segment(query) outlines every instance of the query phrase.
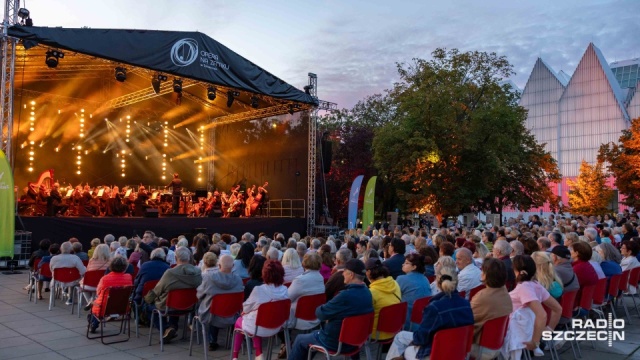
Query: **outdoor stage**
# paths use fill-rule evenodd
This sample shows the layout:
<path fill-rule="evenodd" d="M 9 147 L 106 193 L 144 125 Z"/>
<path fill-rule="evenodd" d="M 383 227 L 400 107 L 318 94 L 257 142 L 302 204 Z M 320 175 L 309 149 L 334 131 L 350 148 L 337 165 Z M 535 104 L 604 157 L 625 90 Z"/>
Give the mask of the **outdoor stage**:
<path fill-rule="evenodd" d="M 32 250 L 37 249 L 38 243 L 42 238 L 48 238 L 54 242 L 62 243 L 72 237 L 78 238 L 84 245 L 85 251 L 89 249 L 90 241 L 97 237 L 103 239 L 105 235 L 111 233 L 117 238 L 122 235 L 130 238 L 135 234 L 142 236 L 145 230 L 152 230 L 157 236 L 169 239 L 184 234 L 190 242 L 197 229 L 206 229 L 206 231 L 198 230 L 198 232 L 215 233 L 228 233 L 234 235 L 239 239 L 243 233 L 249 232 L 257 236 L 261 232 L 265 232 L 271 238 L 275 232 L 282 232 L 288 238 L 293 232 L 297 232 L 304 236 L 306 232 L 306 218 L 210 218 L 165 217 L 157 218 L 139 218 L 135 217 L 115 218 L 103 217 L 97 218 L 75 217 L 21 217 L 26 231 L 32 232 Z M 20 221 L 16 217 L 16 231 L 21 228 Z"/>

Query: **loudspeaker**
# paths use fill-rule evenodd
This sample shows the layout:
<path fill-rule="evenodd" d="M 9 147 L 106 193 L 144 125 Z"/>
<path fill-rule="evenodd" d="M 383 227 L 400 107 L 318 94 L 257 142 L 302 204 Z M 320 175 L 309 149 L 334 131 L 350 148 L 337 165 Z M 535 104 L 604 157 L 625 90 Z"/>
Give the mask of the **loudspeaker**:
<path fill-rule="evenodd" d="M 147 218 L 158 218 L 159 211 L 158 209 L 148 208 L 147 207 L 144 217 Z"/>
<path fill-rule="evenodd" d="M 332 142 L 328 140 L 322 140 L 321 143 L 322 158 L 322 162 L 324 170 L 324 173 L 327 174 L 330 172 L 332 160 Z"/>
<path fill-rule="evenodd" d="M 209 213 L 209 217 L 218 218 L 223 216 L 222 211 L 221 209 L 215 209 L 215 208 Z"/>
<path fill-rule="evenodd" d="M 208 195 L 208 193 L 206 189 L 196 189 L 195 192 L 195 198 L 206 198 Z"/>

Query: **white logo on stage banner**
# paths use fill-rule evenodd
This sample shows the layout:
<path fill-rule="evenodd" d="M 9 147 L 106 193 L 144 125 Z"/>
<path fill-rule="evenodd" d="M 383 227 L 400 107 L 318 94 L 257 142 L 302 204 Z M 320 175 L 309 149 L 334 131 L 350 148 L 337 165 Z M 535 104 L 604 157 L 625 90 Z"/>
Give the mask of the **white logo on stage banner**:
<path fill-rule="evenodd" d="M 193 63 L 197 59 L 198 53 L 198 44 L 196 40 L 190 38 L 186 38 L 177 41 L 173 46 L 171 50 L 171 59 L 174 64 L 182 67 L 187 66 Z"/>

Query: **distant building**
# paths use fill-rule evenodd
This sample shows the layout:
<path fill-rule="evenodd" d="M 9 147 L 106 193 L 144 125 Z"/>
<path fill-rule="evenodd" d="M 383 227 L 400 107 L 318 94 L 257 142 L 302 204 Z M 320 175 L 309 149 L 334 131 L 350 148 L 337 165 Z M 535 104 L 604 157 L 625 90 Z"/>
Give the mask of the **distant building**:
<path fill-rule="evenodd" d="M 554 190 L 562 199 L 563 204 L 568 205 L 568 192 L 567 179 L 575 178 L 579 173 L 580 165 L 583 159 L 593 165 L 596 161 L 598 150 L 601 144 L 618 141 L 622 130 L 629 128 L 631 119 L 640 117 L 640 95 L 636 92 L 639 76 L 640 59 L 615 62 L 609 65 L 600 50 L 593 44 L 589 44 L 573 75 L 555 71 L 539 57 L 536 62 L 521 96 L 520 105 L 528 109 L 527 126 L 540 143 L 546 143 L 545 147 L 557 161 L 564 180 Z M 617 204 L 619 199 L 613 199 L 611 206 L 611 211 L 620 211 Z M 542 211 L 549 212 L 548 206 Z"/>

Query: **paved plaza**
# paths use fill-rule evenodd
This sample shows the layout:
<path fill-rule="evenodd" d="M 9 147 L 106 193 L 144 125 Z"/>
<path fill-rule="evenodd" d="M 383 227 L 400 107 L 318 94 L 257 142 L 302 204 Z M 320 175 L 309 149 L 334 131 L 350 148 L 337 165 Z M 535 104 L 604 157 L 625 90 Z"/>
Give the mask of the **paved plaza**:
<path fill-rule="evenodd" d="M 48 311 L 48 301 L 40 301 L 36 304 L 28 302 L 27 293 L 23 288 L 27 282 L 27 270 L 23 274 L 9 275 L 0 275 L 0 347 L 0 359 L 48 360 L 67 359 L 104 359 L 115 360 L 150 359 L 188 359 L 189 340 L 176 339 L 166 346 L 164 352 L 160 352 L 157 335 L 154 336 L 155 341 L 152 346 L 148 346 L 148 328 L 141 328 L 141 338 L 136 338 L 134 333 L 128 342 L 104 346 L 99 339 L 92 340 L 86 339 L 86 311 L 79 319 L 77 314 L 71 315 L 69 306 L 58 300 L 52 311 Z M 607 347 L 606 342 L 594 342 L 596 349 L 593 349 L 591 343 L 583 342 L 581 346 L 584 360 L 603 359 L 607 360 L 640 359 L 640 318 L 632 315 L 632 324 L 626 324 L 625 341 L 613 343 L 613 347 Z M 209 359 L 229 359 L 230 352 L 227 348 L 209 353 Z M 567 343 L 561 351 L 561 359 L 574 359 L 570 347 Z M 201 345 L 195 348 L 192 359 L 203 359 L 203 350 Z M 224 342 L 224 332 L 220 333 L 219 344 Z M 113 330 L 116 323 L 109 323 L 108 327 Z M 274 346 L 273 360 L 275 360 L 277 350 Z M 541 359 L 551 359 L 547 356 Z"/>

